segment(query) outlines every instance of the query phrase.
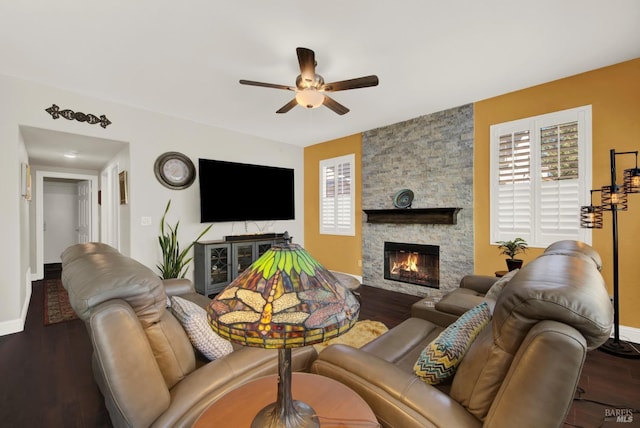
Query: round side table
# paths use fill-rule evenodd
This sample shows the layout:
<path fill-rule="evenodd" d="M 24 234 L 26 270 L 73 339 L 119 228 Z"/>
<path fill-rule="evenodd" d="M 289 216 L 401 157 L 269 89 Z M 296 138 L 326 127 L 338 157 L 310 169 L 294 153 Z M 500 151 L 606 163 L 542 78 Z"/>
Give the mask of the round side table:
<path fill-rule="evenodd" d="M 292 399 L 304 402 L 312 407 L 318 416 L 320 424 L 335 427 L 363 426 L 374 427 L 379 426 L 376 418 L 373 412 L 364 400 L 348 387 L 330 378 L 313 374 L 296 372 L 292 374 Z M 248 382 L 231 391 L 210 405 L 199 417 L 192 427 L 201 428 L 216 426 L 225 426 L 241 428 L 250 427 L 251 423 L 258 412 L 268 405 L 276 401 L 277 395 L 277 375 L 271 375 Z"/>

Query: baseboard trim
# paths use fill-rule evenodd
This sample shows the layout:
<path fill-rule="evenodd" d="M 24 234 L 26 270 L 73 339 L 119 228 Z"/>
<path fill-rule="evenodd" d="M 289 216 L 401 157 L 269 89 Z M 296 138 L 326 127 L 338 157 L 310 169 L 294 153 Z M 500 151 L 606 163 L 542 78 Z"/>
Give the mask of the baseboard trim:
<path fill-rule="evenodd" d="M 621 325 L 619 331 L 620 339 L 625 341 L 632 342 L 636 344 L 640 344 L 640 329 L 632 327 L 624 326 Z M 613 338 L 613 332 L 611 336 Z"/>
<path fill-rule="evenodd" d="M 346 275 L 348 275 L 356 279 L 362 284 L 362 276 L 352 274 L 338 271 L 333 271 L 339 273 Z"/>
<path fill-rule="evenodd" d="M 3 336 L 11 334 L 18 333 L 24 331 L 24 328 L 32 294 L 32 284 L 29 278 L 31 277 L 31 273 L 28 271 L 26 275 L 25 293 L 26 297 L 21 309 L 21 313 L 19 318 L 6 321 L 0 323 L 0 336 Z"/>
<path fill-rule="evenodd" d="M 24 330 L 24 326 L 25 320 L 21 319 L 17 319 L 13 320 L 5 321 L 0 323 L 0 336 L 3 336 L 21 332 Z"/>
<path fill-rule="evenodd" d="M 19 318 L 2 322 L 0 324 L 0 336 L 3 336 L 11 334 L 18 333 L 24 331 L 24 327 L 26 322 L 26 318 L 30 302 L 31 294 L 31 286 L 29 286 L 28 293 L 22 308 L 21 313 Z"/>

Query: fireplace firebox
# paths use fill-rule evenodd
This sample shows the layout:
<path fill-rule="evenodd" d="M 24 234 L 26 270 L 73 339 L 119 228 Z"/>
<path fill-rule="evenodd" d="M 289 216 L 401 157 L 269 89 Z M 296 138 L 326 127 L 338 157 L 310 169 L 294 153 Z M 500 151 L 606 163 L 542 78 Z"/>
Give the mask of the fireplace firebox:
<path fill-rule="evenodd" d="M 384 278 L 390 280 L 434 288 L 439 288 L 439 254 L 440 250 L 439 246 L 407 243 L 384 242 Z"/>

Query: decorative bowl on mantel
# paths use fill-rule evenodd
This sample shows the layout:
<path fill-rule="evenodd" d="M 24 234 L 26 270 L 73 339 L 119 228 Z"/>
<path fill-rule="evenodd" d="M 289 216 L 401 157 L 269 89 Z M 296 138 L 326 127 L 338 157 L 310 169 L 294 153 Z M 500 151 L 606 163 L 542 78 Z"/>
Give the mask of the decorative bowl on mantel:
<path fill-rule="evenodd" d="M 402 209 L 410 208 L 414 197 L 414 193 L 409 189 L 403 189 L 395 193 L 393 200 L 394 207 Z"/>

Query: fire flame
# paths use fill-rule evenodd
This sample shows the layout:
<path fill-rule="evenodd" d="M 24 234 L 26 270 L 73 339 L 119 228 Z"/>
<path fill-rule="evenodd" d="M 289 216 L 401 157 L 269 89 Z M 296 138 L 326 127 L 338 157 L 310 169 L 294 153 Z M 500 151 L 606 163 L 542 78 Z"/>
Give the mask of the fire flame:
<path fill-rule="evenodd" d="M 398 262 L 394 261 L 393 266 L 390 271 L 391 274 L 398 274 L 400 271 L 417 272 L 419 271 L 417 264 L 418 260 L 418 254 L 414 253 L 411 253 L 407 255 L 406 259 Z"/>

